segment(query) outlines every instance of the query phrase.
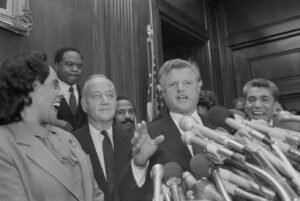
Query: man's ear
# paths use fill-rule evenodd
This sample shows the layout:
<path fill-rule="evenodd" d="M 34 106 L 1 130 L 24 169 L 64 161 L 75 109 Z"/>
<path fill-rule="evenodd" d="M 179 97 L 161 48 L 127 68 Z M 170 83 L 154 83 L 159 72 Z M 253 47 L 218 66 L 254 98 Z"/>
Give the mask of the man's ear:
<path fill-rule="evenodd" d="M 159 84 L 156 86 L 159 93 L 160 94 L 162 94 L 163 96 L 164 92 L 164 91 L 161 85 Z"/>
<path fill-rule="evenodd" d="M 83 111 L 87 113 L 87 108 L 86 99 L 85 98 L 81 98 L 81 104 Z"/>
<path fill-rule="evenodd" d="M 199 92 L 200 92 L 203 84 L 202 80 L 198 82 L 198 84 Z"/>

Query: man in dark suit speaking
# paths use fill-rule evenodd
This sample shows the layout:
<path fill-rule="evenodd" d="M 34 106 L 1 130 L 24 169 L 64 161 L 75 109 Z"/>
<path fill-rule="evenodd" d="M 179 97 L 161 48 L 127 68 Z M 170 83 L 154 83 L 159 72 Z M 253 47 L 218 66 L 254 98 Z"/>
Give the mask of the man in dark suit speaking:
<path fill-rule="evenodd" d="M 191 171 L 189 164 L 193 155 L 197 154 L 203 150 L 200 146 L 188 145 L 182 142 L 181 137 L 183 132 L 178 124 L 181 117 L 186 116 L 190 116 L 196 120 L 199 125 L 207 125 L 207 121 L 199 116 L 197 112 L 197 105 L 199 98 L 199 94 L 201 90 L 202 82 L 199 69 L 196 65 L 184 60 L 178 59 L 174 59 L 164 63 L 159 72 L 159 80 L 160 84 L 159 88 L 163 96 L 165 102 L 169 110 L 169 113 L 160 119 L 151 123 L 147 127 L 145 122 L 136 125 L 136 132 L 132 141 L 133 147 L 133 155 L 132 170 L 124 177 L 122 190 L 127 191 L 126 187 L 136 191 L 137 186 L 139 186 L 142 193 L 135 200 L 151 200 L 153 195 L 152 185 L 148 175 L 136 174 L 137 170 L 146 169 L 150 170 L 155 163 L 164 164 L 170 162 L 176 162 L 182 167 L 183 171 Z M 124 200 L 130 200 L 129 198 Z"/>
<path fill-rule="evenodd" d="M 83 109 L 87 114 L 88 123 L 78 130 L 74 132 L 75 137 L 77 138 L 83 149 L 90 156 L 95 177 L 99 187 L 103 190 L 105 201 L 119 201 L 120 199 L 118 192 L 118 184 L 125 167 L 127 167 L 131 158 L 131 144 L 129 135 L 124 134 L 124 131 L 114 124 L 113 121 L 116 109 L 116 91 L 112 82 L 103 75 L 97 74 L 89 77 L 83 86 L 81 103 Z"/>

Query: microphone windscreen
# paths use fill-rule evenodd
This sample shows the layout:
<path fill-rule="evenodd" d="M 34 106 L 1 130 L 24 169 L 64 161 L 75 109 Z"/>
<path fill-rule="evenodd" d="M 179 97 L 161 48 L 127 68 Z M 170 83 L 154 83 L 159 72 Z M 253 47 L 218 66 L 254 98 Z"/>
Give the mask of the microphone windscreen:
<path fill-rule="evenodd" d="M 208 178 L 209 176 L 209 171 L 210 167 L 209 165 L 209 161 L 205 156 L 203 153 L 201 153 L 196 155 L 191 159 L 190 163 L 190 167 L 192 171 L 198 180 L 204 177 Z"/>
<path fill-rule="evenodd" d="M 213 124 L 219 127 L 225 128 L 231 134 L 233 129 L 226 125 L 225 121 L 228 117 L 233 119 L 235 118 L 233 113 L 227 109 L 223 107 L 219 106 L 214 106 L 208 111 L 207 116 L 209 121 Z"/>
<path fill-rule="evenodd" d="M 181 178 L 183 173 L 181 166 L 178 163 L 174 162 L 169 162 L 164 165 L 165 168 L 164 181 L 168 181 L 169 178 L 174 177 Z"/>

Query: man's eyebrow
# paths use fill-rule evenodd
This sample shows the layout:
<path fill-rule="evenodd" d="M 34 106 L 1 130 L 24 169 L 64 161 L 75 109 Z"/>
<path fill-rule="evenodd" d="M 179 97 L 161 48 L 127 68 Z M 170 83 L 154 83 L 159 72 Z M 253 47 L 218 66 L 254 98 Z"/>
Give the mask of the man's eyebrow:
<path fill-rule="evenodd" d="M 270 98 L 272 97 L 265 95 L 260 96 L 263 98 Z"/>

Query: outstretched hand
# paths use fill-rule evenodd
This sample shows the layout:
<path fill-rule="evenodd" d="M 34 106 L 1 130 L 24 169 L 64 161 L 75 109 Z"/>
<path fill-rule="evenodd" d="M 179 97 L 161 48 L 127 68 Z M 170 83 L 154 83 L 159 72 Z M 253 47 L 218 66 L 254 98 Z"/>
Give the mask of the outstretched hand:
<path fill-rule="evenodd" d="M 131 142 L 132 144 L 132 156 L 134 160 L 134 162 L 137 166 L 144 167 L 146 166 L 149 159 L 155 152 L 156 151 L 159 144 L 164 140 L 164 136 L 161 135 L 155 138 L 156 139 L 151 139 L 151 138 L 148 133 L 146 123 L 145 121 L 141 121 L 143 122 L 137 124 L 136 127 L 134 135 Z"/>

